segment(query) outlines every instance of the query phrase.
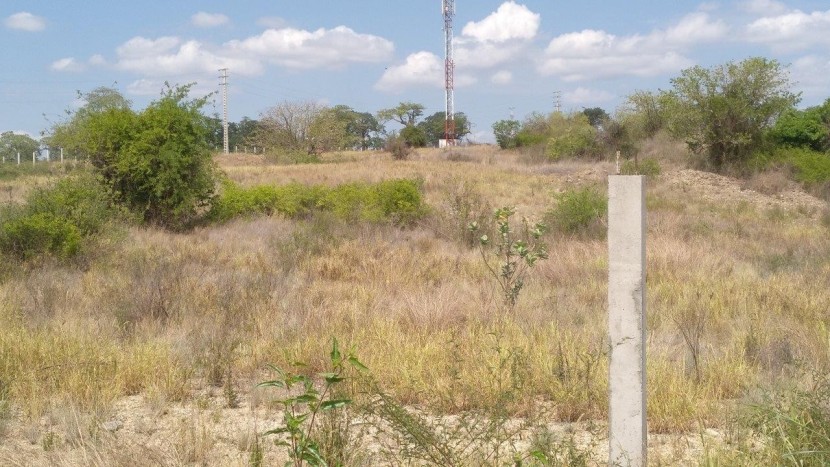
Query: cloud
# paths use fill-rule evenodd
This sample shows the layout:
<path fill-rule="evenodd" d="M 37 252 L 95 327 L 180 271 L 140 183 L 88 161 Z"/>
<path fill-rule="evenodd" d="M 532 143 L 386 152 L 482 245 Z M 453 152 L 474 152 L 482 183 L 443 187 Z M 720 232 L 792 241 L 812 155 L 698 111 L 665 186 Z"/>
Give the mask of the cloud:
<path fill-rule="evenodd" d="M 340 26 L 331 29 L 319 29 L 315 31 L 309 31 L 290 28 L 265 30 L 262 34 L 242 40 L 231 41 L 223 46 L 230 55 L 242 55 L 267 61 L 291 68 L 303 69 L 318 68 L 338 68 L 350 63 L 362 63 L 379 62 L 390 58 L 394 50 L 393 42 L 378 36 L 357 33 L 348 27 Z"/>
<path fill-rule="evenodd" d="M 145 76 L 173 76 L 194 73 L 214 73 L 218 69 L 226 67 L 231 68 L 237 73 L 245 75 L 256 74 L 262 72 L 262 65 L 258 60 L 242 57 L 234 57 L 221 50 L 213 50 L 198 41 L 192 40 L 184 42 L 180 38 L 167 36 L 156 39 L 149 39 L 141 37 L 135 37 L 118 47 L 116 51 L 118 58 L 116 67 L 123 70 L 132 71 Z"/>
<path fill-rule="evenodd" d="M 540 22 L 540 15 L 531 11 L 524 5 L 519 5 L 512 1 L 504 3 L 495 11 L 479 22 L 470 22 L 462 29 L 462 35 L 484 42 L 504 42 L 516 39 L 523 40 L 530 40 L 536 36 Z"/>
<path fill-rule="evenodd" d="M 390 58 L 394 49 L 392 42 L 380 37 L 367 34 L 360 34 L 344 26 L 308 31 L 289 28 L 264 30 L 261 34 L 238 40 L 233 40 L 220 45 L 214 45 L 196 40 L 186 40 L 173 36 L 165 36 L 156 38 L 134 37 L 116 48 L 115 68 L 132 71 L 146 77 L 177 76 L 199 73 L 215 73 L 217 69 L 228 67 L 234 74 L 247 75 L 261 74 L 268 63 L 296 69 L 337 68 L 353 63 L 379 62 Z"/>
<path fill-rule="evenodd" d="M 537 35 L 540 22 L 540 15 L 531 11 L 526 6 L 510 1 L 504 3 L 495 11 L 479 22 L 470 22 L 463 28 L 461 36 L 454 38 L 455 56 L 455 62 L 460 69 L 474 68 L 481 69 L 492 68 L 512 60 L 520 59 L 523 55 L 529 44 Z"/>
<path fill-rule="evenodd" d="M 72 57 L 67 57 L 54 61 L 49 68 L 55 71 L 66 72 L 79 72 L 84 70 L 85 66 Z"/>
<path fill-rule="evenodd" d="M 430 52 L 422 51 L 408 56 L 404 64 L 388 67 L 374 88 L 384 91 L 397 91 L 409 86 L 418 86 L 425 85 L 435 87 L 443 87 L 444 64 L 442 59 Z"/>
<path fill-rule="evenodd" d="M 156 96 L 160 94 L 163 89 L 163 82 L 157 80 L 143 79 L 139 79 L 127 85 L 126 90 L 130 95 L 149 96 Z"/>
<path fill-rule="evenodd" d="M 513 76 L 512 72 L 505 70 L 501 70 L 492 75 L 490 80 L 493 84 L 502 85 L 510 84 L 512 82 Z"/>
<path fill-rule="evenodd" d="M 374 87 L 380 91 L 389 92 L 398 92 L 408 87 L 419 86 L 425 86 L 437 88 L 444 88 L 444 60 L 431 52 L 421 51 L 409 55 L 403 64 L 388 67 Z M 472 85 L 477 82 L 477 78 L 471 75 L 463 73 L 456 73 L 454 81 L 454 88 L 460 88 Z"/>
<path fill-rule="evenodd" d="M 166 87 L 165 80 L 159 79 L 155 79 L 141 78 L 127 85 L 126 90 L 127 94 L 139 96 L 160 96 L 165 91 Z M 198 83 L 190 89 L 191 95 L 200 96 L 206 96 L 214 92 L 216 89 L 209 84 L 203 83 Z"/>
<path fill-rule="evenodd" d="M 751 42 L 767 44 L 775 50 L 782 51 L 802 50 L 816 45 L 823 46 L 830 45 L 830 36 L 826 33 L 830 27 L 830 10 L 807 13 L 798 10 L 794 10 L 776 15 L 763 17 L 755 20 L 746 26 L 746 39 Z"/>
<path fill-rule="evenodd" d="M 202 28 L 210 28 L 220 26 L 228 23 L 229 19 L 226 15 L 209 13 L 200 11 L 191 17 L 191 22 L 194 26 Z"/>
<path fill-rule="evenodd" d="M 827 97 L 827 81 L 826 77 L 830 74 L 830 58 L 825 56 L 809 55 L 795 60 L 790 68 L 792 81 L 796 83 L 793 87 L 803 92 L 803 96 L 807 105 L 820 105 Z"/>
<path fill-rule="evenodd" d="M 262 17 L 257 20 L 257 24 L 264 27 L 268 28 L 279 29 L 284 28 L 288 24 L 286 20 L 280 17 Z"/>
<path fill-rule="evenodd" d="M 569 91 L 563 92 L 563 101 L 576 105 L 594 105 L 598 103 L 607 102 L 613 99 L 614 95 L 606 91 L 581 87 L 577 87 L 576 89 Z"/>
<path fill-rule="evenodd" d="M 31 32 L 36 32 L 44 30 L 46 26 L 46 22 L 42 17 L 36 16 L 28 12 L 21 12 L 10 15 L 3 21 L 7 28 Z"/>
<path fill-rule="evenodd" d="M 723 21 L 713 21 L 706 12 L 695 12 L 685 17 L 674 26 L 663 30 L 658 29 L 645 36 L 640 35 L 618 36 L 599 30 L 590 29 L 561 35 L 552 39 L 537 67 L 542 74 L 561 76 L 563 80 L 572 81 L 608 78 L 627 75 L 638 76 L 653 76 L 677 71 L 693 64 L 692 60 L 683 55 L 686 50 L 700 44 L 715 42 L 725 37 L 729 29 Z"/>
<path fill-rule="evenodd" d="M 529 45 L 539 32 L 540 15 L 511 0 L 503 3 L 496 10 L 480 21 L 469 22 L 463 29 L 461 35 L 454 38 L 454 61 L 456 68 L 454 87 L 468 86 L 477 82 L 477 78 L 464 71 L 472 69 L 491 69 L 507 62 L 521 59 Z M 389 67 L 374 87 L 384 91 L 397 91 L 410 86 L 444 87 L 444 59 L 426 51 L 421 51 L 409 55 L 404 63 Z M 496 84 L 508 84 L 512 79 L 512 74 L 503 70 L 495 74 L 490 80 Z"/>
<path fill-rule="evenodd" d="M 746 0 L 739 5 L 743 10 L 751 14 L 762 16 L 765 15 L 774 15 L 781 14 L 787 11 L 787 6 L 777 0 Z"/>
<path fill-rule="evenodd" d="M 93 55 L 89 58 L 88 63 L 93 66 L 103 66 L 107 64 L 106 60 L 103 56 L 99 54 L 94 54 L 96 55 Z"/>

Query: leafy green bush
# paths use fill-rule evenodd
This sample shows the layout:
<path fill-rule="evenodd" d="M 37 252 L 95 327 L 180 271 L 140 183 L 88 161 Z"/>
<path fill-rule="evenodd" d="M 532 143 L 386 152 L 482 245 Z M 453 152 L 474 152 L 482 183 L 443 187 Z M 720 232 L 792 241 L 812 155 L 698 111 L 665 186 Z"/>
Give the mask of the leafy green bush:
<path fill-rule="evenodd" d="M 0 250 L 19 259 L 26 260 L 48 252 L 59 258 L 64 259 L 72 256 L 80 250 L 81 240 L 81 232 L 77 227 L 67 220 L 46 212 L 39 212 L 31 214 L 13 215 L 0 226 Z"/>
<path fill-rule="evenodd" d="M 643 175 L 649 177 L 655 177 L 661 173 L 661 168 L 658 161 L 652 158 L 647 158 L 639 161 L 627 160 L 621 165 L 620 172 L 623 175 Z"/>
<path fill-rule="evenodd" d="M 402 225 L 410 224 L 422 216 L 425 212 L 418 183 L 413 180 L 400 179 L 383 181 L 376 184 L 358 183 L 345 184 L 332 188 L 321 186 L 308 186 L 300 184 L 292 184 L 281 186 L 261 186 L 245 189 L 229 181 L 224 183 L 222 193 L 215 201 L 209 218 L 221 222 L 237 217 L 259 214 L 280 214 L 290 218 L 306 217 L 316 211 L 332 212 L 337 217 L 353 221 L 383 222 L 387 221 Z"/>
<path fill-rule="evenodd" d="M 52 254 L 60 258 L 67 258 L 77 254 L 82 245 L 82 240 L 96 235 L 104 231 L 106 225 L 126 217 L 123 211 L 114 205 L 111 195 L 96 177 L 90 174 L 83 174 L 61 180 L 51 187 L 34 190 L 28 197 L 25 205 L 9 208 L 0 213 L 0 251 L 24 260 L 43 254 Z"/>
<path fill-rule="evenodd" d="M 821 184 L 830 180 L 830 155 L 804 148 L 789 148 L 778 151 L 773 158 L 793 167 L 796 180 L 808 186 Z"/>
<path fill-rule="evenodd" d="M 604 219 L 606 219 L 608 206 L 606 197 L 594 187 L 584 187 L 568 190 L 555 196 L 556 205 L 547 215 L 550 224 L 561 232 L 572 234 L 588 234 L 604 232 L 602 228 Z"/>
<path fill-rule="evenodd" d="M 547 149 L 548 157 L 552 160 L 558 160 L 562 158 L 592 156 L 596 155 L 596 130 L 590 123 L 587 116 L 581 113 L 566 116 L 560 113 L 555 113 L 551 116 L 550 137 L 547 142 Z"/>
<path fill-rule="evenodd" d="M 213 197 L 216 183 L 214 167 L 208 143 L 209 120 L 200 112 L 208 98 L 188 99 L 190 85 L 168 88 L 161 98 L 139 113 L 130 110 L 128 102 L 112 91 L 105 89 L 104 95 L 115 104 L 80 110 L 70 121 L 53 128 L 52 140 L 70 144 L 81 154 L 87 156 L 119 201 L 136 213 L 147 222 L 174 229 L 186 228 L 206 210 Z"/>

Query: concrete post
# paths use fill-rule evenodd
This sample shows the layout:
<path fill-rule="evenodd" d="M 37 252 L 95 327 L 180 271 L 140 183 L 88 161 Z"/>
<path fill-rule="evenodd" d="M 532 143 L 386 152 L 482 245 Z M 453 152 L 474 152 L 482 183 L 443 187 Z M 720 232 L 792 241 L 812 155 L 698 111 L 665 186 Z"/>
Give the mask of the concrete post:
<path fill-rule="evenodd" d="M 609 466 L 647 466 L 646 375 L 645 344 L 646 340 L 645 273 L 645 233 L 646 221 L 644 176 L 613 176 L 609 177 L 608 234 L 609 260 L 609 275 L 608 294 L 609 316 L 608 326 L 610 347 L 609 390 Z"/>

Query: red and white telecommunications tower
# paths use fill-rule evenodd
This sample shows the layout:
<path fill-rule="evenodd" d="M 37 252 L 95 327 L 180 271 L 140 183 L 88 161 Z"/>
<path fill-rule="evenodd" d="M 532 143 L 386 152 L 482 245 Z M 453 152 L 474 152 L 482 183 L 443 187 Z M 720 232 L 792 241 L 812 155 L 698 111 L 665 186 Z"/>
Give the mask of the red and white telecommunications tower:
<path fill-rule="evenodd" d="M 442 0 L 444 24 L 445 42 L 445 95 L 446 99 L 444 139 L 446 145 L 454 145 L 456 141 L 456 131 L 454 117 L 454 70 L 453 47 L 453 19 L 455 12 L 455 0 Z"/>

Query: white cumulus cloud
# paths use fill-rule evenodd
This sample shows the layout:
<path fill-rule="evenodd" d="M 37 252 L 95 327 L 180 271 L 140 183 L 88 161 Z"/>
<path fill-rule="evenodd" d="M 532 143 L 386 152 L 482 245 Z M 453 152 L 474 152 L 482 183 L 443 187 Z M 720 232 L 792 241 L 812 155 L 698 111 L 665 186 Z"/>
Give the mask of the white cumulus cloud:
<path fill-rule="evenodd" d="M 225 14 L 209 13 L 200 11 L 191 17 L 191 23 L 195 26 L 202 28 L 210 28 L 220 26 L 228 23 L 229 19 Z"/>
<path fill-rule="evenodd" d="M 462 35 L 484 42 L 503 42 L 515 39 L 526 40 L 533 39 L 537 34 L 540 22 L 540 15 L 533 12 L 524 5 L 519 5 L 512 1 L 504 3 L 495 11 L 479 22 L 470 22 L 462 29 Z"/>
<path fill-rule="evenodd" d="M 379 62 L 390 58 L 394 50 L 393 42 L 378 36 L 358 33 L 345 26 L 339 26 L 332 29 L 319 29 L 315 31 L 309 31 L 290 28 L 265 30 L 262 34 L 242 40 L 231 41 L 224 46 L 229 54 L 253 57 L 292 68 L 308 69 L 313 68 L 336 68 L 351 63 L 360 63 Z"/>
<path fill-rule="evenodd" d="M 408 87 L 419 86 L 425 86 L 439 88 L 445 88 L 444 73 L 444 60 L 431 52 L 421 51 L 409 55 L 403 64 L 388 67 L 374 87 L 379 90 L 386 92 L 398 92 Z M 460 88 L 472 85 L 477 82 L 477 77 L 464 73 L 456 73 L 454 79 L 454 88 Z"/>
<path fill-rule="evenodd" d="M 147 76 L 160 76 L 207 72 L 214 73 L 217 69 L 227 67 L 232 68 L 239 74 L 255 74 L 261 72 L 262 64 L 258 61 L 242 57 L 234 57 L 221 50 L 214 50 L 198 41 L 192 40 L 184 42 L 176 37 L 163 37 L 156 39 L 149 39 L 141 37 L 135 37 L 118 47 L 116 51 L 118 56 L 117 67 L 124 70 L 132 71 Z"/>
<path fill-rule="evenodd" d="M 426 85 L 436 87 L 443 87 L 444 61 L 434 54 L 426 51 L 421 51 L 408 56 L 406 60 L 402 65 L 389 66 L 375 86 L 378 89 L 384 91 L 398 91 L 405 87 L 411 86 Z"/>
<path fill-rule="evenodd" d="M 566 81 L 588 80 L 628 75 L 635 76 L 651 76 L 678 71 L 693 64 L 692 60 L 683 55 L 685 51 L 697 45 L 714 42 L 725 37 L 730 29 L 722 20 L 712 20 L 706 12 L 696 12 L 686 16 L 671 28 L 654 30 L 648 35 L 617 36 L 604 31 L 590 29 L 561 35 L 551 40 L 538 67 L 541 74 L 561 76 Z"/>
<path fill-rule="evenodd" d="M 68 72 L 76 72 L 83 71 L 85 68 L 83 64 L 79 62 L 73 57 L 67 57 L 55 61 L 51 64 L 50 68 L 55 71 Z"/>
<path fill-rule="evenodd" d="M 469 22 L 463 29 L 461 35 L 454 39 L 455 87 L 469 86 L 477 82 L 477 78 L 467 71 L 474 69 L 491 69 L 512 61 L 521 59 L 536 36 L 540 25 L 540 15 L 511 0 L 503 3 L 493 12 L 480 21 Z M 444 87 L 444 58 L 427 51 L 421 51 L 409 55 L 404 63 L 389 67 L 375 85 L 377 89 L 388 91 L 396 91 L 409 86 L 421 86 Z M 504 71 L 495 74 L 490 81 L 496 84 L 508 84 L 512 79 L 512 74 Z"/>
<path fill-rule="evenodd" d="M 4 22 L 7 28 L 31 32 L 36 32 L 44 30 L 46 26 L 46 21 L 41 17 L 32 14 L 28 12 L 18 12 L 7 17 Z"/>
<path fill-rule="evenodd" d="M 816 11 L 808 13 L 796 10 L 775 15 L 760 17 L 746 26 L 746 39 L 752 42 L 767 44 L 776 50 L 802 50 L 816 45 L 823 46 L 830 45 L 830 36 L 828 32 L 830 28 L 830 10 L 824 11 Z"/>

